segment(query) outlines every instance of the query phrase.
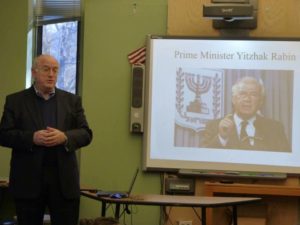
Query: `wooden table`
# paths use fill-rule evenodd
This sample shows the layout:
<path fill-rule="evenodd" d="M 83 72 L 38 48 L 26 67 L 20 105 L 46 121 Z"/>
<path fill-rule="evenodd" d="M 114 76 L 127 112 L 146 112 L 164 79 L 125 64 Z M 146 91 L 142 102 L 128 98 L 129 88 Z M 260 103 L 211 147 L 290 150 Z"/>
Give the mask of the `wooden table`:
<path fill-rule="evenodd" d="M 201 215 L 202 225 L 206 225 L 206 209 L 209 208 L 220 207 L 224 207 L 228 206 L 232 207 L 233 211 L 232 218 L 233 216 L 233 224 L 237 225 L 237 207 L 238 205 L 256 202 L 261 200 L 260 198 L 246 197 L 214 197 L 198 196 L 166 195 L 150 194 L 132 195 L 128 198 L 124 198 L 118 199 L 107 197 L 99 197 L 94 193 L 87 191 L 81 191 L 81 195 L 90 198 L 94 199 L 102 203 L 102 207 L 101 212 L 102 216 L 106 215 L 106 203 L 115 204 L 115 218 L 119 220 L 120 214 L 120 205 L 142 205 L 165 206 L 190 207 L 196 207 L 201 208 Z"/>

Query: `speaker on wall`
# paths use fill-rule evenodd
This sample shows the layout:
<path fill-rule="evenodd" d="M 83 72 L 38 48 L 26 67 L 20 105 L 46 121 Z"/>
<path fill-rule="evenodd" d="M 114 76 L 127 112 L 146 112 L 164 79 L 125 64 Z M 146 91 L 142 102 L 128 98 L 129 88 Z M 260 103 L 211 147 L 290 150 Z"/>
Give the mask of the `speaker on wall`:
<path fill-rule="evenodd" d="M 131 98 L 131 103 L 130 124 L 130 131 L 134 133 L 143 133 L 144 125 L 143 127 L 144 113 L 144 87 L 145 83 L 144 79 L 145 73 L 145 66 L 142 64 L 133 64 L 132 67 L 132 77 Z"/>

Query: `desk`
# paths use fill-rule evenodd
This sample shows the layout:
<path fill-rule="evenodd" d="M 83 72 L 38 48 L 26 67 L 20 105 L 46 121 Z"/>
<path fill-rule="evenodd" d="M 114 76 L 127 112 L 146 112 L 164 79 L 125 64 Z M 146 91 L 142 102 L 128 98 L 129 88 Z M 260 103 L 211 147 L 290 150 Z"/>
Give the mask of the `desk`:
<path fill-rule="evenodd" d="M 229 206 L 233 208 L 233 224 L 237 225 L 237 207 L 238 205 L 250 203 L 260 201 L 260 198 L 231 197 L 216 197 L 194 196 L 188 196 L 166 195 L 145 194 L 137 195 L 131 195 L 129 198 L 115 199 L 107 197 L 99 197 L 94 193 L 87 191 L 81 191 L 81 195 L 90 198 L 101 201 L 102 205 L 101 213 L 104 217 L 106 213 L 106 204 L 111 203 L 116 205 L 115 214 L 115 218 L 119 220 L 120 214 L 120 205 L 142 205 L 165 206 L 190 207 L 197 207 L 201 208 L 201 213 L 202 225 L 206 225 L 206 209 L 209 208 Z"/>

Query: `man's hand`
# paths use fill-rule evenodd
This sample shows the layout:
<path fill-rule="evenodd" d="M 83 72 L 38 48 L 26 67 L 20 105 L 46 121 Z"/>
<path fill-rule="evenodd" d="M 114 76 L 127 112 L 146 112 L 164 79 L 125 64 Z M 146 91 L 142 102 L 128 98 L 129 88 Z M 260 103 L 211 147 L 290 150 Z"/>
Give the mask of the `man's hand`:
<path fill-rule="evenodd" d="M 34 144 L 41 146 L 51 147 L 59 145 L 66 143 L 67 139 L 65 133 L 57 129 L 51 127 L 47 127 L 47 129 L 43 130 L 36 131 L 34 134 L 33 139 Z"/>
<path fill-rule="evenodd" d="M 227 139 L 228 138 L 230 133 L 233 131 L 234 127 L 234 122 L 228 117 L 226 117 L 220 121 L 219 126 L 219 134 L 223 139 Z"/>

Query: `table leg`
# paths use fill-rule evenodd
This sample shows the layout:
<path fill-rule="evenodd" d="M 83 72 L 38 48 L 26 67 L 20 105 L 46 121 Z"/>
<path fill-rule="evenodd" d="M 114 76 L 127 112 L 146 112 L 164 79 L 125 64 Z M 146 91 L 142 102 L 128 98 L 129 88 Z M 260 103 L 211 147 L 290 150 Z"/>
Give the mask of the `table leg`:
<path fill-rule="evenodd" d="M 101 212 L 101 216 L 104 217 L 106 216 L 106 202 L 102 201 L 102 207 Z"/>
<path fill-rule="evenodd" d="M 120 203 L 116 203 L 115 212 L 115 219 L 119 220 L 120 216 Z"/>
<path fill-rule="evenodd" d="M 205 225 L 206 225 L 206 207 L 202 207 L 201 210 L 201 217 L 202 223 L 200 224 Z"/>
<path fill-rule="evenodd" d="M 237 225 L 237 206 L 235 205 L 231 206 L 233 207 L 232 216 L 233 221 L 233 225 Z"/>

